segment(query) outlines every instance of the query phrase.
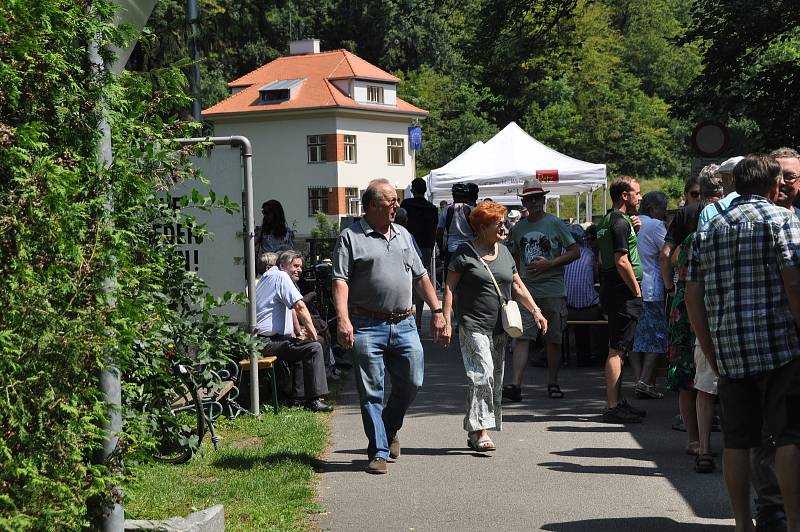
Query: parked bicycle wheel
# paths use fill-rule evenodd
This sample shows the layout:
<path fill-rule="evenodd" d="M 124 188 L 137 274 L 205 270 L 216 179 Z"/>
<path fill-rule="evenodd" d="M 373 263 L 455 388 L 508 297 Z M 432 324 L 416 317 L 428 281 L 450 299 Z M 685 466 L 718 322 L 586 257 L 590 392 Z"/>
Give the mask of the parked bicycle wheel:
<path fill-rule="evenodd" d="M 184 463 L 191 459 L 203 438 L 206 430 L 203 410 L 197 387 L 195 386 L 187 369 L 181 365 L 175 365 L 175 386 L 160 397 L 157 405 L 151 406 L 160 411 L 154 417 L 156 426 L 154 432 L 156 443 L 154 458 L 167 463 L 178 464 Z"/>

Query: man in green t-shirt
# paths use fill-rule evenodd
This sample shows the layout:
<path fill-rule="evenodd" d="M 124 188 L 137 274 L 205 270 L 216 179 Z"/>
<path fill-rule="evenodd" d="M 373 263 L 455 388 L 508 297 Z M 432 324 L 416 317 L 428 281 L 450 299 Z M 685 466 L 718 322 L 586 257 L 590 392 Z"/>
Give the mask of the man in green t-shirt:
<path fill-rule="evenodd" d="M 563 221 L 543 211 L 547 192 L 538 179 L 532 178 L 524 182 L 521 200 L 529 215 L 516 223 L 512 231 L 513 253 L 522 279 L 548 322 L 547 332 L 544 337 L 548 369 L 548 395 L 552 398 L 563 398 L 558 382 L 558 371 L 560 363 L 562 338 L 567 319 L 566 296 L 564 282 L 564 266 L 580 257 L 579 247 Z M 528 361 L 529 343 L 537 338 L 539 331 L 530 313 L 521 308 L 524 330 L 523 335 L 516 339 L 513 350 L 513 367 L 512 382 L 504 387 L 503 397 L 510 401 L 521 401 L 521 388 L 523 373 Z"/>
<path fill-rule="evenodd" d="M 638 320 L 642 310 L 642 296 L 640 284 L 642 279 L 642 268 L 638 252 L 637 232 L 640 226 L 639 218 L 635 216 L 640 200 L 640 185 L 635 178 L 628 176 L 617 176 L 608 189 L 614 207 L 604 217 L 598 228 L 598 244 L 601 280 L 600 300 L 603 310 L 608 317 L 609 337 L 609 352 L 605 366 L 608 408 L 603 415 L 604 421 L 612 423 L 639 423 L 646 413 L 630 405 L 621 395 L 621 378 L 624 356 L 631 349 Z"/>

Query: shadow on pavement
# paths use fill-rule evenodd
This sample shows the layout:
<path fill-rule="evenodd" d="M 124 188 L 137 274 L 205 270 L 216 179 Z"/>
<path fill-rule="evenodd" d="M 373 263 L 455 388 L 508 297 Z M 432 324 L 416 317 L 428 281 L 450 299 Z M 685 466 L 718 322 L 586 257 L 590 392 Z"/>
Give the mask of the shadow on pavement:
<path fill-rule="evenodd" d="M 732 515 L 719 469 L 710 475 L 695 474 L 693 457 L 685 455 L 686 434 L 670 430 L 673 416 L 678 412 L 677 394 L 667 393 L 665 399 L 645 401 L 633 400 L 631 377 L 627 370 L 623 377 L 626 395 L 638 406 L 646 409 L 648 414 L 643 423 L 635 425 L 602 424 L 606 393 L 602 367 L 563 368 L 558 378 L 566 397 L 562 399 L 548 399 L 546 391 L 546 369 L 527 367 L 523 383 L 523 402 L 503 404 L 503 423 L 543 423 L 547 432 L 576 434 L 574 447 L 552 449 L 550 454 L 563 460 L 538 463 L 539 467 L 567 474 L 618 475 L 663 478 L 669 481 L 696 517 L 710 519 L 731 519 Z M 407 415 L 407 419 L 448 415 L 463 417 L 466 406 L 466 379 L 457 342 L 446 351 L 429 340 L 423 342 L 425 353 L 425 377 L 423 386 Z M 678 523 L 669 518 L 600 519 L 547 524 L 545 530 L 640 530 L 692 532 L 728 528 L 722 526 Z M 489 456 L 462 448 L 444 447 L 426 448 L 403 448 L 403 454 L 424 456 L 470 454 L 481 457 Z M 595 433 L 600 440 L 603 434 L 629 433 L 635 442 L 628 448 L 595 447 L 590 440 Z M 359 459 L 352 462 L 322 462 L 318 464 L 320 472 L 345 471 L 362 472 L 367 460 Z M 339 396 L 340 402 L 354 405 L 357 413 L 358 398 L 351 378 Z M 365 455 L 365 448 L 352 449 L 337 449 L 333 453 Z M 712 435 L 712 448 L 719 450 L 721 443 L 719 434 Z M 509 381 L 511 366 L 510 355 L 507 359 L 505 383 Z M 638 460 L 642 465 L 626 464 L 625 460 Z M 583 459 L 591 459 L 595 462 L 588 466 Z M 608 463 L 596 463 L 599 458 Z M 387 398 L 390 386 L 387 379 Z"/>
<path fill-rule="evenodd" d="M 627 370 L 623 376 L 624 392 L 636 405 L 649 411 L 643 423 L 634 425 L 606 424 L 601 418 L 605 406 L 606 390 L 602 367 L 562 368 L 558 380 L 566 396 L 562 399 L 548 399 L 546 391 L 546 369 L 528 366 L 524 376 L 522 401 L 503 405 L 503 423 L 545 423 L 547 431 L 579 434 L 630 433 L 640 448 L 603 448 L 584 445 L 580 447 L 553 450 L 552 455 L 564 457 L 564 461 L 543 462 L 538 466 L 569 474 L 623 475 L 666 478 L 681 495 L 694 514 L 701 518 L 727 519 L 732 517 L 719 470 L 710 475 L 695 474 L 693 457 L 685 455 L 686 434 L 671 430 L 672 419 L 678 409 L 676 393 L 667 393 L 665 399 L 640 401 L 633 398 L 631 377 Z M 430 342 L 424 342 L 426 357 L 425 383 L 409 413 L 410 417 L 436 416 L 443 414 L 463 415 L 465 411 L 466 381 L 460 354 L 457 344 L 445 350 Z M 556 525 L 548 530 L 709 530 L 707 526 L 687 525 L 664 519 L 653 518 L 638 520 L 596 520 Z M 585 465 L 579 462 L 581 458 L 608 459 L 608 464 Z M 511 355 L 506 359 L 505 382 L 509 381 L 511 370 Z M 623 460 L 650 462 L 648 467 L 619 463 Z M 719 449 L 721 445 L 719 434 L 712 436 L 712 448 Z"/>
<path fill-rule="evenodd" d="M 671 519 L 660 517 L 639 517 L 635 518 L 596 519 L 562 523 L 552 523 L 543 525 L 542 529 L 547 531 L 570 532 L 593 531 L 591 532 L 606 531 L 635 530 L 639 532 L 709 532 L 717 530 L 730 530 L 730 526 L 722 525 L 683 523 L 677 522 Z"/>
<path fill-rule="evenodd" d="M 487 453 L 483 453 L 472 451 L 464 447 L 453 448 L 417 447 L 402 447 L 402 455 L 434 456 L 445 455 L 472 455 L 480 457 L 488 456 Z M 363 448 L 357 449 L 337 449 L 333 454 L 356 454 L 365 452 Z"/>

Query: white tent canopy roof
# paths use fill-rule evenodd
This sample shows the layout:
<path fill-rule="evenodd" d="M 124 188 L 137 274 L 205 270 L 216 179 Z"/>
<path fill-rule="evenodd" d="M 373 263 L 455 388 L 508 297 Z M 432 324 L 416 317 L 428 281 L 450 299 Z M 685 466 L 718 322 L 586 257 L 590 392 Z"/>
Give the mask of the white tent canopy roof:
<path fill-rule="evenodd" d="M 525 179 L 535 176 L 541 180 L 545 189 L 551 191 L 551 195 L 571 195 L 588 192 L 606 185 L 606 166 L 578 160 L 560 153 L 535 140 L 512 121 L 500 132 L 484 144 L 477 142 L 443 167 L 431 171 L 428 181 L 428 187 L 434 201 L 449 199 L 452 185 L 459 182 L 475 182 L 480 188 L 480 198 L 489 197 L 501 203 L 519 203 L 517 196 Z"/>

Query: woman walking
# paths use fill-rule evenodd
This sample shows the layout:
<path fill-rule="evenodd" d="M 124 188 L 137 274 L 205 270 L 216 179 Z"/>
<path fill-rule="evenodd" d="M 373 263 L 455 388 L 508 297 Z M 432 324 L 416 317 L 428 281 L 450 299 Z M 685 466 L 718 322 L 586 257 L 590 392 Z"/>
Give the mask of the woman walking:
<path fill-rule="evenodd" d="M 491 451 L 497 449 L 487 430 L 501 430 L 501 406 L 505 351 L 508 337 L 503 328 L 500 314 L 501 305 L 512 298 L 524 306 L 531 312 L 538 327 L 545 333 L 547 328 L 547 322 L 520 278 L 512 256 L 506 247 L 498 244 L 506 238 L 505 216 L 507 209 L 498 203 L 482 202 L 470 212 L 469 221 L 476 237 L 470 242 L 461 244 L 451 257 L 444 289 L 443 309 L 446 322 L 445 332 L 439 339 L 444 348 L 449 345 L 452 333 L 451 312 L 455 300 L 455 314 L 458 321 L 459 342 L 468 383 L 467 400 L 467 412 L 464 419 L 464 428 L 468 434 L 467 445 L 475 451 Z"/>

